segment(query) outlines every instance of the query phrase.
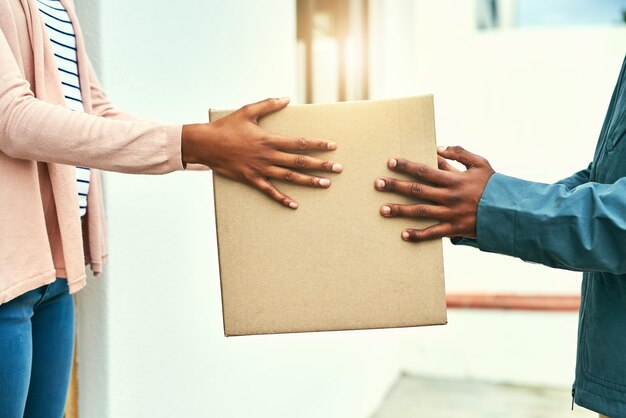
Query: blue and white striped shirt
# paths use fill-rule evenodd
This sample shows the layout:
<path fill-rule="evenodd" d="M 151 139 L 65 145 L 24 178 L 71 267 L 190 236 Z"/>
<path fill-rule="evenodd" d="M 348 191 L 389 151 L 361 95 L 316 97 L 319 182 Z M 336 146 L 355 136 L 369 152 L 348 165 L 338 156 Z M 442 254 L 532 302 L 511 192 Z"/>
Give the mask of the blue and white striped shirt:
<path fill-rule="evenodd" d="M 74 111 L 84 112 L 78 68 L 75 31 L 71 20 L 62 3 L 58 0 L 36 0 L 42 20 L 49 38 L 56 61 L 64 95 L 66 107 Z M 86 213 L 90 176 L 90 169 L 83 167 L 76 167 L 78 197 L 81 217 Z"/>

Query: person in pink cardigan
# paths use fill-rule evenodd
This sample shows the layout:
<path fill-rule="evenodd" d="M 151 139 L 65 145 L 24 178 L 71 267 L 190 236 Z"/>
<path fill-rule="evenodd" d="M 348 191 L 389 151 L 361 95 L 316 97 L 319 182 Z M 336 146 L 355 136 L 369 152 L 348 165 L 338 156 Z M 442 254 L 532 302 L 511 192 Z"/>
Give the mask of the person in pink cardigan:
<path fill-rule="evenodd" d="M 287 208 L 297 209 L 297 202 L 274 186 L 271 179 L 284 179 L 300 185 L 321 188 L 330 187 L 330 179 L 307 170 L 341 173 L 341 163 L 299 154 L 307 150 L 335 150 L 337 144 L 319 139 L 287 137 L 266 132 L 257 125 L 257 119 L 288 106 L 289 99 L 269 99 L 248 105 L 217 122 L 188 125 L 166 125 L 140 120 L 113 108 L 102 90 L 89 60 L 71 0 L 0 0 L 0 418 L 60 418 L 63 414 L 69 381 L 74 335 L 74 307 L 71 295 L 85 286 L 85 265 L 89 264 L 95 273 L 99 273 L 107 257 L 100 170 L 142 174 L 163 174 L 191 167 L 211 168 L 217 173 L 250 185 Z"/>

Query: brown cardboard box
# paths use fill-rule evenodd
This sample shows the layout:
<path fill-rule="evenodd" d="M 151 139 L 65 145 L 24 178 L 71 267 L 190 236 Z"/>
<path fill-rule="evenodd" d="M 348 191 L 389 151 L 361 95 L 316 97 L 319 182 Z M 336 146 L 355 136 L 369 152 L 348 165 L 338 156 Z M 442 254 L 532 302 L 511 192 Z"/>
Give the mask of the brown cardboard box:
<path fill-rule="evenodd" d="M 282 207 L 251 187 L 214 175 L 214 186 L 225 334 L 229 336 L 257 334 L 398 327 L 446 324 L 446 313 L 441 240 L 417 244 L 406 243 L 399 237 L 404 227 L 425 227 L 433 222 L 404 219 L 385 219 L 379 215 L 379 207 L 386 202 L 410 203 L 410 199 L 375 191 L 373 184 L 376 177 L 388 175 L 400 176 L 389 171 L 385 164 L 389 157 L 402 157 L 436 166 L 435 130 L 432 95 L 394 100 L 351 102 L 316 105 L 294 105 L 262 119 L 259 124 L 269 131 L 281 134 L 333 140 L 338 143 L 338 150 L 328 153 L 312 153 L 344 164 L 343 174 L 328 174 L 333 183 L 329 189 L 316 189 L 275 182 L 280 189 L 300 203 L 296 211 Z M 215 121 L 229 112 L 211 110 L 210 119 Z"/>

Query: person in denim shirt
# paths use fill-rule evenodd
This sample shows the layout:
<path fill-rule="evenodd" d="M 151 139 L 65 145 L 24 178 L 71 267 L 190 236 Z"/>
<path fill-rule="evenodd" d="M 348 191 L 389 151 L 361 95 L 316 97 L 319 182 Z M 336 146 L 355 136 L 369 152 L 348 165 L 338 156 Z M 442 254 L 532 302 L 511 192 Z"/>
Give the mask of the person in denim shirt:
<path fill-rule="evenodd" d="M 384 204 L 380 210 L 383 217 L 408 217 L 440 220 L 438 224 L 421 230 L 409 229 L 402 231 L 402 239 L 413 242 L 450 237 L 455 244 L 469 245 L 484 251 L 503 254 L 557 268 L 584 272 L 579 323 L 576 376 L 572 391 L 576 404 L 613 418 L 626 417 L 626 141 L 622 140 L 626 133 L 626 64 L 625 60 L 602 128 L 592 163 L 586 169 L 553 184 L 536 183 L 495 173 L 487 160 L 457 146 L 438 149 L 438 169 L 399 158 L 389 159 L 388 168 L 414 176 L 420 183 L 384 177 L 375 180 L 377 190 L 397 193 L 423 199 L 429 202 L 412 205 Z M 465 171 L 456 170 L 447 160 L 458 161 L 466 167 Z"/>

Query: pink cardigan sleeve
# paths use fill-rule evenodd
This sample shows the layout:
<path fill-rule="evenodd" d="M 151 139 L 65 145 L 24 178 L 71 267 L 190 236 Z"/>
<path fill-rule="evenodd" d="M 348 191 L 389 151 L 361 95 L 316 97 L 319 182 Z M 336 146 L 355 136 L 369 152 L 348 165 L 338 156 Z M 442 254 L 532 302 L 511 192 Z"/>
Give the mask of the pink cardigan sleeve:
<path fill-rule="evenodd" d="M 0 151 L 13 158 L 88 167 L 127 173 L 160 174 L 183 169 L 181 155 L 182 125 L 163 125 L 137 120 L 117 120 L 133 118 L 115 110 L 106 98 L 95 78 L 92 88 L 95 115 L 73 112 L 62 106 L 44 102 L 35 98 L 29 84 L 23 77 L 2 31 L 0 31 Z"/>
<path fill-rule="evenodd" d="M 99 79 L 89 59 L 87 57 L 88 64 L 92 102 L 92 106 L 94 114 L 101 117 L 121 120 L 134 121 L 140 121 L 140 119 L 133 115 L 121 111 L 114 107 L 109 100 L 101 86 Z M 201 164 L 186 164 L 184 167 L 185 170 L 198 171 L 205 171 L 210 169 L 209 167 Z"/>

